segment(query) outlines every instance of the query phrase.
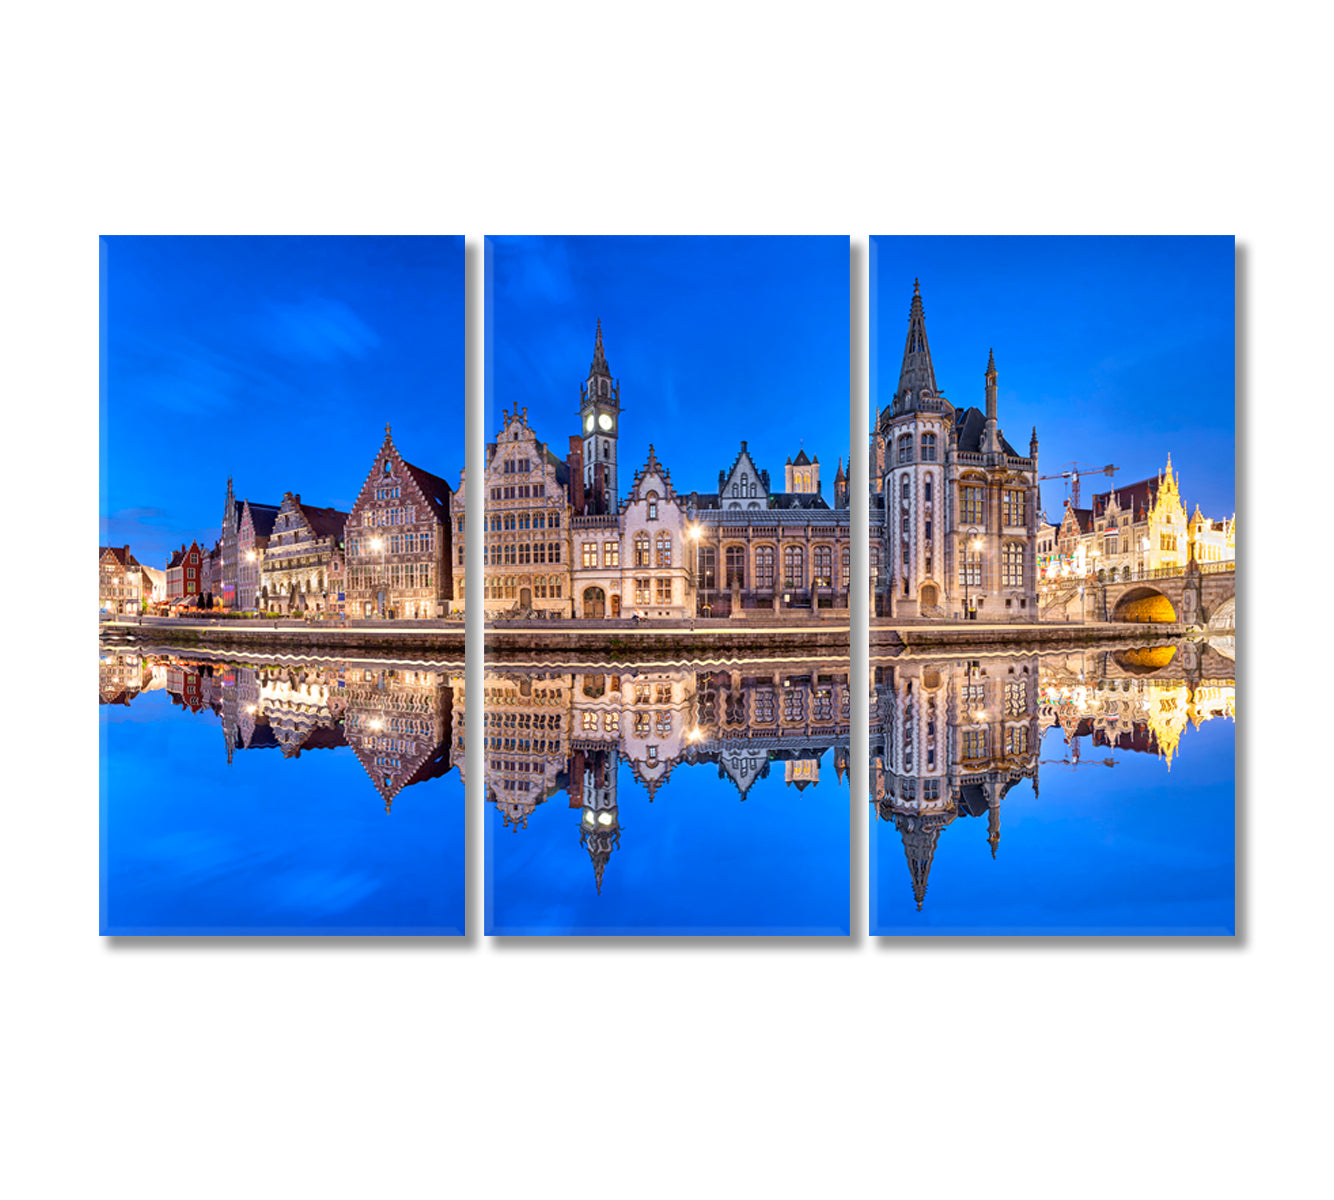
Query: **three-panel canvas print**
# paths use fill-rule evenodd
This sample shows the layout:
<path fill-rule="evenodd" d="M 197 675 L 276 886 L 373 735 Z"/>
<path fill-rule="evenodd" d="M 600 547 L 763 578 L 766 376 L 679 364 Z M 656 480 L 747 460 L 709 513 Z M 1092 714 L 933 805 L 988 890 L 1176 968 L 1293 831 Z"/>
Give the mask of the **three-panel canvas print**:
<path fill-rule="evenodd" d="M 1233 238 L 870 237 L 870 387 L 853 395 L 852 242 L 845 236 L 486 237 L 482 250 L 481 453 L 468 452 L 463 237 L 105 237 L 101 243 L 101 493 L 99 563 L 101 931 L 104 935 L 751 935 L 1233 935 L 1235 928 L 1235 431 Z M 481 912 L 467 912 L 469 803 L 480 832 Z M 869 912 L 854 913 L 855 880 L 870 869 Z"/>

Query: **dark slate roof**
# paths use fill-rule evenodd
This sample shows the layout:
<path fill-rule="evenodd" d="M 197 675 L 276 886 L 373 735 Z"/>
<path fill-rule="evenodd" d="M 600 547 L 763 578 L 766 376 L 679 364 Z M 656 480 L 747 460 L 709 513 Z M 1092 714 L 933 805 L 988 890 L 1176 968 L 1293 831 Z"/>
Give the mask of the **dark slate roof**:
<path fill-rule="evenodd" d="M 968 453 L 982 453 L 982 437 L 985 427 L 986 416 L 982 410 L 971 406 L 967 409 L 955 409 L 955 427 L 958 437 L 958 451 Z M 999 439 L 1002 452 L 1011 457 L 1024 457 L 1010 445 L 1002 434 Z"/>
<path fill-rule="evenodd" d="M 409 473 L 431 507 L 437 520 L 443 524 L 448 524 L 450 501 L 452 489 L 446 481 L 422 469 L 404 461 L 403 465 Z"/>
<path fill-rule="evenodd" d="M 810 465 L 811 461 L 804 450 L 803 447 L 799 452 L 798 456 L 793 461 L 794 466 Z"/>
<path fill-rule="evenodd" d="M 1155 477 L 1126 485 L 1104 493 L 1096 494 L 1092 497 L 1092 512 L 1099 516 L 1103 515 L 1114 494 L 1117 498 L 1117 504 L 1123 512 L 1131 511 L 1136 519 L 1145 516 L 1155 501 L 1160 479 Z"/>
<path fill-rule="evenodd" d="M 273 527 L 279 512 L 279 506 L 269 505 L 246 501 L 251 513 L 252 524 L 257 537 L 267 537 L 271 535 Z"/>
<path fill-rule="evenodd" d="M 330 508 L 319 508 L 302 504 L 300 508 L 304 517 L 317 537 L 322 538 L 331 537 L 337 539 L 342 537 L 349 514 Z"/>
<path fill-rule="evenodd" d="M 181 549 L 172 552 L 172 555 L 167 565 L 168 570 L 181 565 L 186 553 L 186 549 Z"/>
<path fill-rule="evenodd" d="M 769 507 L 780 509 L 827 509 L 830 507 L 819 493 L 771 493 Z"/>

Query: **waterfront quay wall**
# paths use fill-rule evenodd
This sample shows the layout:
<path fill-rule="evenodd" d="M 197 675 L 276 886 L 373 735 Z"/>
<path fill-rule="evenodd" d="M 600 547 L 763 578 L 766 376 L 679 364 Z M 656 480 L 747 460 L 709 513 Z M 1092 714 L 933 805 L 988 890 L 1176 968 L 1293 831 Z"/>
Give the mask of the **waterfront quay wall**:
<path fill-rule="evenodd" d="M 1008 624 L 920 622 L 911 624 L 872 621 L 870 639 L 873 650 L 983 648 L 1048 648 L 1077 647 L 1118 641 L 1143 642 L 1147 639 L 1166 641 L 1201 635 L 1199 627 L 1179 623 L 1146 625 L 1115 622 L 1092 622 L 1070 625 L 1045 623 Z"/>
<path fill-rule="evenodd" d="M 532 656 L 559 652 L 596 653 L 615 660 L 717 656 L 720 651 L 751 656 L 798 653 L 818 657 L 846 657 L 850 651 L 848 626 L 817 622 L 735 621 L 718 619 L 652 622 L 520 621 L 495 622 L 485 627 L 485 657 L 520 662 Z M 355 621 L 344 625 L 285 620 L 158 620 L 146 621 L 104 621 L 100 638 L 109 644 L 322 653 L 345 651 L 383 653 L 395 649 L 463 656 L 465 639 L 462 621 Z M 1111 622 L 1068 625 L 872 621 L 870 646 L 879 652 L 927 648 L 947 650 L 963 647 L 1049 648 L 1199 636 L 1199 628 L 1183 624 L 1139 625 Z"/>

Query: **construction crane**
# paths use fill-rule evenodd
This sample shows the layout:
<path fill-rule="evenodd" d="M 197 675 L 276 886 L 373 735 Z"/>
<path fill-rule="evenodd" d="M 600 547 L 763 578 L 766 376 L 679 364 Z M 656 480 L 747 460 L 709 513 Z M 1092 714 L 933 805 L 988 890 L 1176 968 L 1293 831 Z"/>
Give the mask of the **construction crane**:
<path fill-rule="evenodd" d="M 1056 474 L 1040 476 L 1038 480 L 1063 479 L 1067 481 L 1070 491 L 1070 505 L 1078 508 L 1080 497 L 1080 479 L 1082 475 L 1095 474 L 1104 474 L 1110 478 L 1119 468 L 1111 464 L 1101 467 L 1071 462 L 1068 469 Z"/>

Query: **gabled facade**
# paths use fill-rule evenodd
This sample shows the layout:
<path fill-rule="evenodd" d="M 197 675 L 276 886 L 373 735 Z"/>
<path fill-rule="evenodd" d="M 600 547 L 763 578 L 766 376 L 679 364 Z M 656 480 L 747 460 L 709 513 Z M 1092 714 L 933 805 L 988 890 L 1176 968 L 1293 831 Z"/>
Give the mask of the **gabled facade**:
<path fill-rule="evenodd" d="M 184 604 L 190 606 L 198 606 L 204 591 L 204 569 L 206 556 L 196 541 L 173 552 L 166 566 L 167 584 L 167 603 L 172 604 Z"/>
<path fill-rule="evenodd" d="M 264 608 L 287 612 L 337 613 L 342 612 L 342 579 L 341 562 L 344 544 L 344 533 L 349 514 L 330 508 L 321 508 L 303 504 L 299 493 L 287 492 L 279 508 L 263 558 L 261 590 Z"/>
<path fill-rule="evenodd" d="M 621 561 L 623 565 L 618 587 L 621 597 L 620 614 L 647 618 L 680 619 L 694 612 L 694 583 L 689 563 L 692 547 L 689 535 L 690 521 L 685 507 L 673 489 L 669 472 L 659 463 L 650 444 L 647 461 L 636 473 L 621 516 Z M 587 606 L 587 589 L 580 583 L 580 594 Z"/>
<path fill-rule="evenodd" d="M 526 410 L 503 413 L 503 424 L 495 442 L 487 445 L 484 472 L 480 484 L 486 500 L 483 601 L 487 614 L 509 610 L 545 613 L 557 618 L 572 615 L 570 564 L 570 505 L 567 490 L 572 474 L 580 471 L 581 440 L 573 438 L 569 460 L 560 460 L 528 425 Z"/>
<path fill-rule="evenodd" d="M 145 579 L 140 565 L 130 551 L 129 545 L 119 547 L 99 547 L 99 606 L 101 610 L 117 614 L 139 614 L 149 597 Z"/>
<path fill-rule="evenodd" d="M 398 452 L 387 424 L 385 437 L 348 518 L 345 533 L 345 614 L 353 618 L 425 619 L 445 616 L 452 594 L 452 489 L 445 480 L 405 461 Z"/>

